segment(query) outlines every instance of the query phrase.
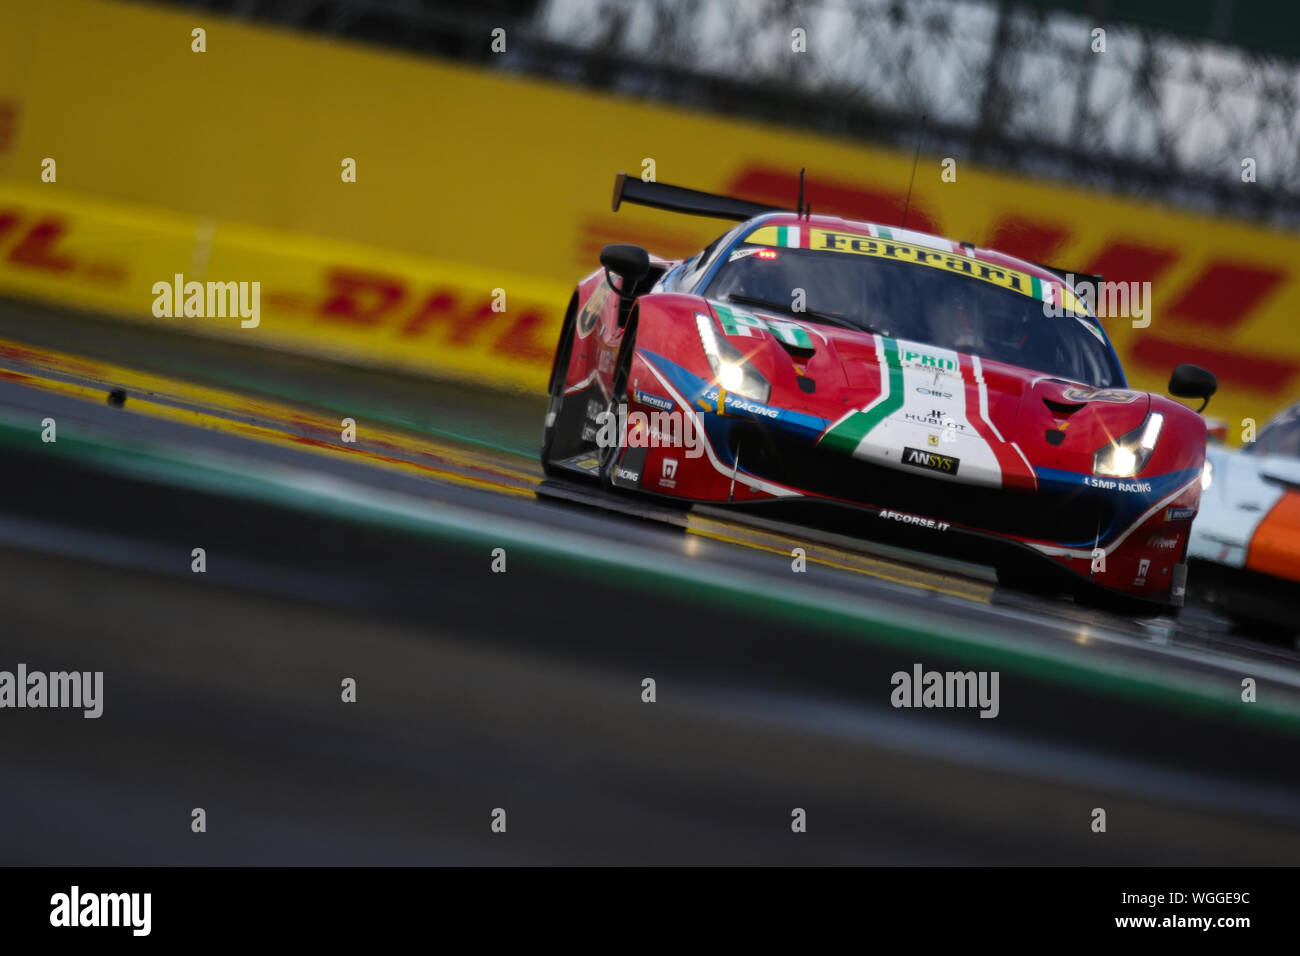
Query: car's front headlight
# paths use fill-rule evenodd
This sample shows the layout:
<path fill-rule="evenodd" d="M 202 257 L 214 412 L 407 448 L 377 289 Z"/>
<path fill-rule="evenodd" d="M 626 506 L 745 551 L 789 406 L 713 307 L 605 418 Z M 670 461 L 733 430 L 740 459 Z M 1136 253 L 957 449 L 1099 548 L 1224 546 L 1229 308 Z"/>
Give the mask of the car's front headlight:
<path fill-rule="evenodd" d="M 1207 458 L 1204 464 L 1201 482 L 1202 493 L 1207 492 L 1211 487 L 1213 480 L 1213 466 L 1212 461 Z"/>
<path fill-rule="evenodd" d="M 1093 472 L 1097 475 L 1123 478 L 1132 477 L 1141 472 L 1150 458 L 1156 446 L 1163 424 L 1163 414 L 1156 412 L 1149 414 L 1141 426 L 1110 442 L 1094 453 Z"/>
<path fill-rule="evenodd" d="M 770 396 L 771 386 L 744 358 L 729 341 L 717 334 L 713 321 L 709 316 L 697 312 L 696 321 L 702 346 L 714 375 L 716 384 L 723 390 L 765 404 Z"/>

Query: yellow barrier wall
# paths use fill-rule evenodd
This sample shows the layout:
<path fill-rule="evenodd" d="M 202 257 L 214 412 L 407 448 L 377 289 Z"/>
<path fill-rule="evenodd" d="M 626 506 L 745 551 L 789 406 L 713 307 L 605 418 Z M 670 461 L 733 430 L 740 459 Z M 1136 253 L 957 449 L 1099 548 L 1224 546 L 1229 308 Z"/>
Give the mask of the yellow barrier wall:
<path fill-rule="evenodd" d="M 522 388 L 539 389 L 546 385 L 559 318 L 572 288 L 547 280 L 518 275 L 499 286 L 500 275 L 475 266 L 377 250 L 372 247 L 289 234 L 236 223 L 228 223 L 0 183 L 0 214 L 13 236 L 0 259 L 0 287 L 28 295 L 245 343 Z M 173 282 L 177 272 L 187 280 L 259 281 L 260 313 L 257 327 L 244 327 L 241 318 L 154 318 L 155 282 Z"/>
<path fill-rule="evenodd" d="M 263 321 L 260 330 L 229 329 L 192 319 L 195 330 L 509 385 L 538 386 L 572 280 L 593 268 L 600 244 L 636 241 L 661 254 L 695 250 L 726 225 L 640 209 L 608 210 L 612 174 L 654 160 L 658 179 L 783 203 L 793 202 L 799 166 L 807 166 L 813 209 L 898 222 L 911 170 L 910 155 L 298 35 L 185 10 L 87 0 L 53 0 L 8 12 L 0 46 L 0 287 L 151 321 L 149 285 L 172 275 L 263 282 Z M 1120 319 L 1107 322 L 1135 385 L 1161 390 L 1174 363 L 1195 360 L 1218 373 L 1222 389 L 1211 408 L 1235 425 L 1246 415 L 1261 420 L 1300 389 L 1300 237 L 1078 190 L 980 172 L 957 155 L 957 182 L 941 181 L 940 157 L 921 157 L 908 225 L 1121 280 L 1153 282 L 1153 322 L 1139 331 Z M 507 290 L 507 312 L 481 315 L 495 287 Z M 57 161 L 57 183 L 40 182 L 45 157 Z M 343 158 L 357 161 L 357 183 L 341 182 Z M 191 52 L 191 30 L 205 28 L 207 52 Z M 59 271 L 60 255 L 79 263 Z"/>

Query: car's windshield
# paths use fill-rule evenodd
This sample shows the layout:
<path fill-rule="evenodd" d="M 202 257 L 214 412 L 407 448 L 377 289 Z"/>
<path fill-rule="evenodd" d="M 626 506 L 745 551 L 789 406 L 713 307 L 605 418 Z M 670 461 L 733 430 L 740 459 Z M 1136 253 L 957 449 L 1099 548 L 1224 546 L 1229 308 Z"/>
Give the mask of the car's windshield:
<path fill-rule="evenodd" d="M 1123 385 L 1122 377 L 1098 324 L 1092 318 L 1045 314 L 1042 300 L 991 283 L 943 269 L 868 255 L 849 255 L 802 248 L 775 248 L 742 242 L 719 268 L 703 293 L 711 298 L 725 300 L 732 295 L 789 309 L 794 303 L 806 310 L 805 321 L 819 322 L 818 313 L 846 321 L 862 330 L 961 351 L 1098 387 Z"/>
<path fill-rule="evenodd" d="M 1254 442 L 1245 444 L 1245 450 L 1256 454 L 1286 456 L 1300 458 L 1300 417 L 1287 417 L 1273 422 L 1261 431 Z"/>

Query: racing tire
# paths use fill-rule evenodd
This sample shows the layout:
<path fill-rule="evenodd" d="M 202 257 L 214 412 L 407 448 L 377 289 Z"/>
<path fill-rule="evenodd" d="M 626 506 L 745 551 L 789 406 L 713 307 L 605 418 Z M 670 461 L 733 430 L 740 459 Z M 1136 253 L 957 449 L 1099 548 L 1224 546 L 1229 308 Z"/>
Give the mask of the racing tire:
<path fill-rule="evenodd" d="M 637 317 L 635 312 L 629 319 L 621 341 L 615 367 L 609 401 L 606 408 L 607 412 L 617 415 L 619 402 L 626 402 L 632 362 L 635 351 Z M 620 490 L 614 484 L 614 471 L 620 459 L 621 444 L 616 442 L 614 446 L 598 448 L 599 472 L 601 483 L 607 490 L 614 491 Z M 623 436 L 618 436 L 621 442 Z"/>
<path fill-rule="evenodd" d="M 995 567 L 998 586 L 1040 596 L 1045 596 L 1065 592 L 1068 588 L 1058 575 L 1053 573 L 1052 569 L 1039 567 L 1037 563 L 1024 560 L 1006 560 Z"/>
<path fill-rule="evenodd" d="M 1075 585 L 1072 595 L 1077 606 L 1118 615 L 1127 618 L 1143 620 L 1160 617 L 1178 618 L 1182 607 L 1113 592 L 1085 581 L 1080 581 Z"/>
<path fill-rule="evenodd" d="M 553 453 L 561 423 L 565 402 L 564 392 L 568 369 L 571 361 L 576 324 L 576 296 L 566 312 L 561 330 L 548 386 L 548 404 L 544 422 L 544 429 L 540 455 L 543 472 L 547 477 L 555 477 L 564 471 L 552 463 Z"/>

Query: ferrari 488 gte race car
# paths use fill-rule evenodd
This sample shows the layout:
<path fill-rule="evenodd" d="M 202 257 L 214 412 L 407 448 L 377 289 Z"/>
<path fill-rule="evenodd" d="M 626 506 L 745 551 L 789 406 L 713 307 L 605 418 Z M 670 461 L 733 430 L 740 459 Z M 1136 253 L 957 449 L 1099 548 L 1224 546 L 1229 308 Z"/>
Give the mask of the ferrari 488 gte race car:
<path fill-rule="evenodd" d="M 1208 447 L 1201 510 L 1194 527 L 1189 551 L 1199 597 L 1243 621 L 1280 627 L 1292 634 L 1300 633 L 1295 614 L 1297 589 L 1300 585 L 1300 402 L 1275 417 L 1253 440 L 1238 451 L 1213 443 Z"/>
<path fill-rule="evenodd" d="M 619 175 L 613 200 L 740 221 L 697 255 L 679 262 L 653 258 L 636 245 L 606 246 L 599 269 L 579 284 L 566 312 L 553 365 L 541 458 L 546 475 L 595 478 L 612 493 L 631 492 L 688 505 L 703 503 L 750 509 L 860 537 L 904 539 L 936 551 L 972 553 L 1018 584 L 1064 583 L 1081 596 L 1163 606 L 1182 604 L 1188 536 L 1200 499 L 1207 430 L 1201 415 L 1166 397 L 1129 389 L 1112 345 L 1086 303 L 1052 270 L 987 249 L 903 229 L 808 213 L 801 196 L 793 212 Z M 1212 374 L 1180 365 L 1169 384 L 1172 394 L 1208 400 L 1215 386 Z"/>

